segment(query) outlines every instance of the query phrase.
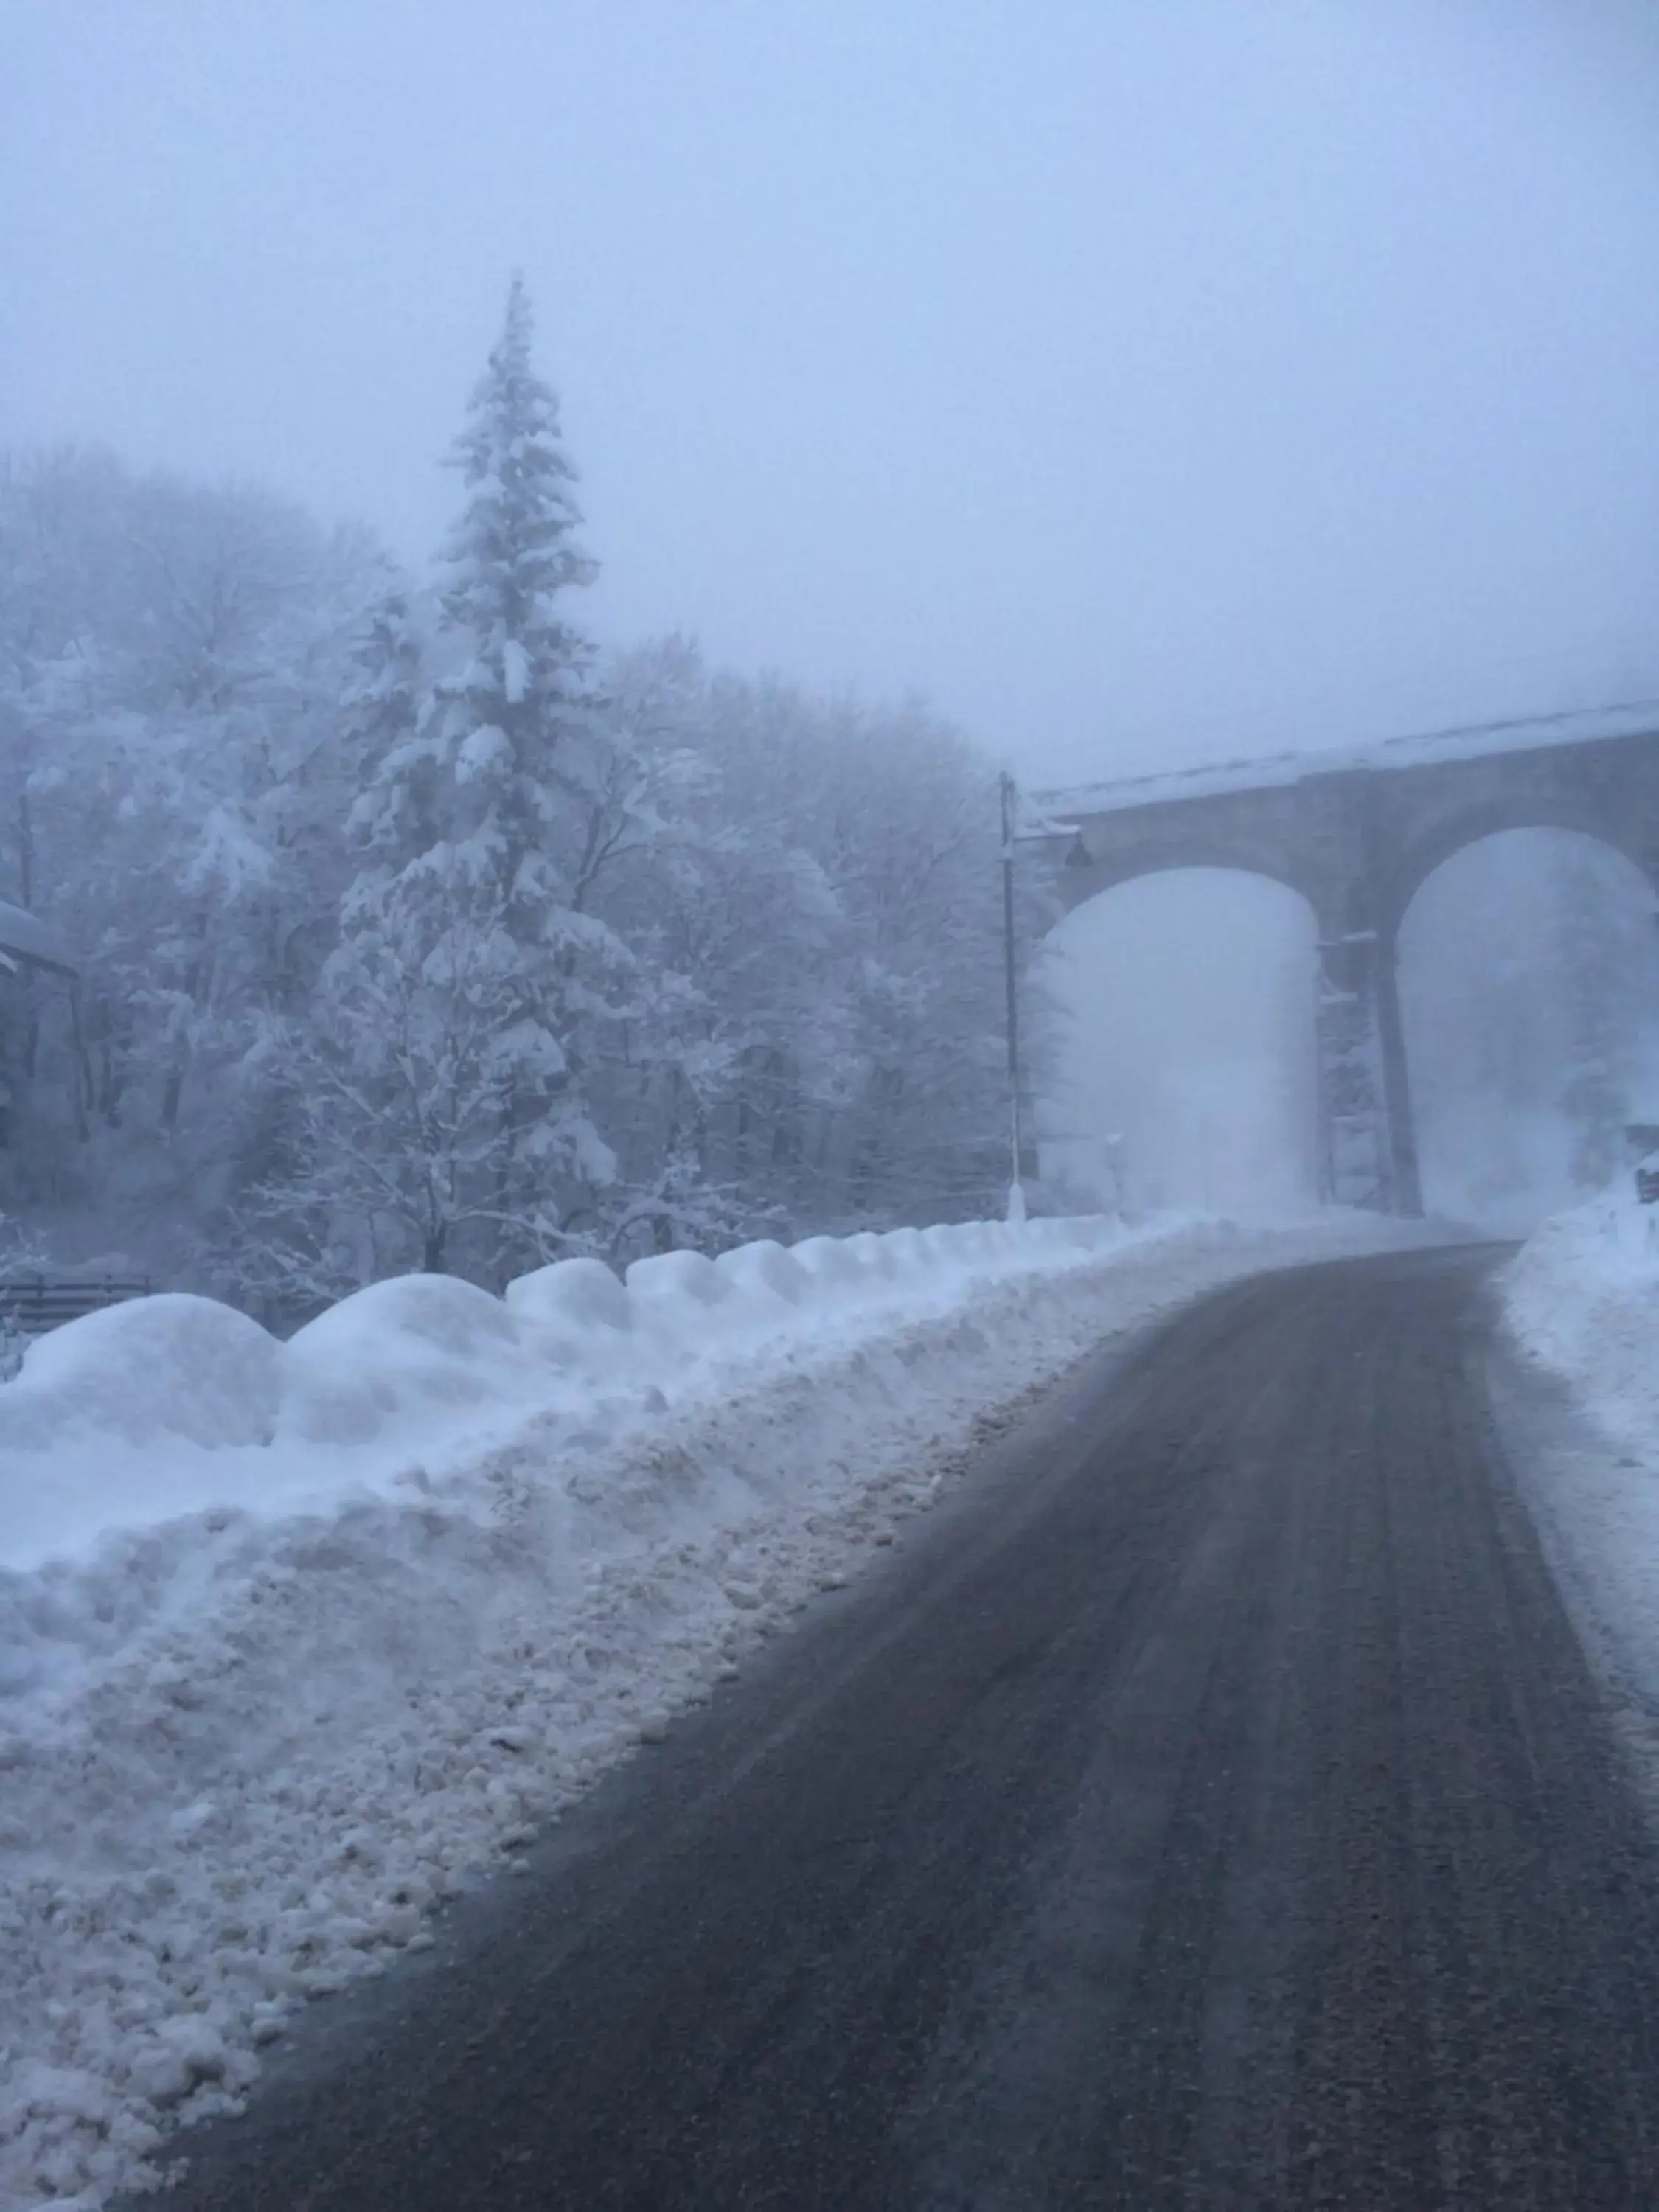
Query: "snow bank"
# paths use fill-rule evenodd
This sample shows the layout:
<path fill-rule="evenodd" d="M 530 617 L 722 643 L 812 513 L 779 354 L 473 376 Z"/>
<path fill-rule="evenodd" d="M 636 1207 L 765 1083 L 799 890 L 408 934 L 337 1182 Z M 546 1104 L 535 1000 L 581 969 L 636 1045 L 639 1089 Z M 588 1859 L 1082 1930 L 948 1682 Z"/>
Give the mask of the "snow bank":
<path fill-rule="evenodd" d="M 1353 1219 L 1274 1237 L 1188 1221 L 1131 1232 L 1100 1221 L 975 1225 L 637 1262 L 624 1285 L 592 1262 L 564 1262 L 514 1283 L 503 1301 L 443 1278 L 388 1282 L 345 1301 L 284 1345 L 211 1302 L 163 1297 L 109 1310 L 43 1339 L 0 1396 L 0 2208 L 100 2204 L 112 2189 L 151 2179 L 169 2128 L 236 2106 L 293 2012 L 422 1943 L 431 1909 L 490 1869 L 514 1866 L 541 1821 L 711 1687 L 822 1588 L 839 1585 L 962 1465 L 981 1421 L 1115 1330 L 1253 1268 L 1378 1243 L 1385 1225 Z"/>
<path fill-rule="evenodd" d="M 1630 1759 L 1629 1776 L 1659 1818 L 1659 1207 L 1639 1206 L 1632 1192 L 1615 1192 L 1544 1223 L 1505 1272 L 1501 1287 L 1510 1330 L 1537 1364 L 1533 1377 L 1501 1376 L 1495 1403 L 1502 1432 L 1587 1654 L 1601 1681 L 1608 1723 Z"/>
<path fill-rule="evenodd" d="M 497 1445 L 529 1416 L 582 1407 L 617 1389 L 636 1394 L 681 1389 L 711 1361 L 819 1329 L 834 1314 L 943 1311 L 978 1277 L 1068 1264 L 1123 1235 L 1099 1219 L 963 1226 L 739 1248 L 714 1261 L 687 1251 L 635 1261 L 623 1283 L 596 1260 L 562 1261 L 510 1285 L 504 1300 L 452 1276 L 414 1275 L 376 1284 L 343 1300 L 282 1344 L 242 1313 L 207 1298 L 167 1294 L 116 1305 L 55 1331 L 30 1346 L 16 1381 L 0 1388 L 0 1570 L 27 1571 L 80 1554 L 112 1530 L 143 1528 L 214 1505 L 276 1515 L 328 1509 L 352 1495 L 381 1495 L 415 1455 L 448 1461 Z"/>
<path fill-rule="evenodd" d="M 1507 1320 L 1524 1348 L 1567 1381 L 1593 1419 L 1617 1443 L 1648 1454 L 1659 1446 L 1659 1207 L 1644 1206 L 1620 1191 L 1553 1217 L 1538 1229 L 1504 1273 L 1503 1294 Z"/>
<path fill-rule="evenodd" d="M 130 1443 L 180 1438 L 207 1447 L 268 1443 L 277 1407 L 282 1347 L 256 1322 L 213 1299 L 164 1293 L 98 1310 L 36 1340 L 25 1353 L 19 1378 L 0 1393 L 0 1453 L 59 1449 L 70 1437 L 102 1437 Z"/>

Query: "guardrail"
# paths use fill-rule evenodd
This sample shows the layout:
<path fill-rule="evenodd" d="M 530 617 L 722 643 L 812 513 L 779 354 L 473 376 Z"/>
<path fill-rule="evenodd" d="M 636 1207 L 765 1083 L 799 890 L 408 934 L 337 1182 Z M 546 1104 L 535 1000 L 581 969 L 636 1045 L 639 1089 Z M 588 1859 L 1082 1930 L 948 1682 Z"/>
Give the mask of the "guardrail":
<path fill-rule="evenodd" d="M 149 1277 L 53 1278 L 40 1274 L 0 1280 L 0 1332 L 34 1336 L 112 1304 L 151 1293 L 153 1285 Z"/>

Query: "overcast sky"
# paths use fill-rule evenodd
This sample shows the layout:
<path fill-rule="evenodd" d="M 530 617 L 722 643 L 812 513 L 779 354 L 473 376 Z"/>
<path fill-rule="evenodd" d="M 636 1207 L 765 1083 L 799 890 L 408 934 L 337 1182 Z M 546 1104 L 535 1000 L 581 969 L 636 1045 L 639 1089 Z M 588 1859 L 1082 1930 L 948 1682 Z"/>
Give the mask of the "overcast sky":
<path fill-rule="evenodd" d="M 920 690 L 1030 777 L 1069 777 L 1288 742 L 1316 744 L 1511 711 L 1659 692 L 1659 0 L 0 0 L 0 438 L 104 440 L 136 460 L 262 480 L 331 516 L 364 516 L 413 562 L 436 549 L 458 488 L 437 465 L 496 328 L 509 270 L 526 270 L 605 577 L 587 605 L 605 636 L 690 629 L 717 659 L 880 693 Z"/>

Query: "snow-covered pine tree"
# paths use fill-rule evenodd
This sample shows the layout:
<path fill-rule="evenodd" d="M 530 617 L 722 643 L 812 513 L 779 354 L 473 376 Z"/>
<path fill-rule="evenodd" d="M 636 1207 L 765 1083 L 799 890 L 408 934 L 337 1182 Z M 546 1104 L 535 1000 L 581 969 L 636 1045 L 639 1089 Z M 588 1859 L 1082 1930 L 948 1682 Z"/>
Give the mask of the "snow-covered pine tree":
<path fill-rule="evenodd" d="M 544 945 L 563 908 L 565 887 L 544 857 L 559 827 L 560 801 L 551 768 L 562 739 L 592 715 L 587 681 L 593 650 L 558 611 L 561 592 L 592 581 L 597 567 L 574 541 L 581 520 L 572 493 L 576 474 L 562 448 L 556 397 L 531 367 L 532 312 L 520 277 L 513 279 L 503 333 L 471 399 L 471 422 L 455 443 L 451 462 L 461 470 L 469 497 L 446 550 L 450 580 L 443 596 L 444 623 L 468 648 L 465 663 L 436 687 L 444 735 L 457 784 L 469 793 L 461 854 L 491 910 L 500 912 L 520 945 Z"/>
<path fill-rule="evenodd" d="M 407 859 L 434 842 L 439 831 L 433 809 L 429 748 L 417 765 L 405 758 L 404 748 L 416 743 L 423 702 L 422 641 L 411 616 L 409 589 L 403 577 L 388 564 L 385 586 L 368 608 L 355 637 L 339 710 L 338 745 L 357 793 L 348 823 L 349 841 L 360 851 L 373 851 L 384 860 L 401 847 Z"/>
<path fill-rule="evenodd" d="M 408 1156 L 420 1151 L 417 1063 L 393 1041 L 408 1031 L 409 1000 L 419 990 L 418 946 L 401 939 L 388 889 L 439 837 L 431 747 L 422 743 L 422 650 L 404 581 L 388 561 L 353 635 L 333 732 L 337 768 L 353 796 L 346 823 L 346 845 L 359 864 L 339 896 L 313 919 L 324 939 L 319 972 L 301 1012 L 268 1029 L 263 1054 L 267 1138 L 262 1171 L 239 1215 L 234 1272 L 242 1288 L 303 1305 L 325 1301 L 427 1249 L 432 1215 Z"/>
<path fill-rule="evenodd" d="M 577 474 L 562 448 L 556 397 L 532 366 L 532 314 L 521 277 L 513 278 L 503 328 L 453 453 L 468 495 L 448 547 L 443 624 L 467 656 L 436 688 L 434 712 L 455 793 L 453 836 L 428 857 L 423 872 L 452 907 L 452 928 L 472 940 L 453 951 L 502 989 L 512 1010 L 495 1039 L 507 1140 L 497 1173 L 502 1218 L 524 1217 L 527 1249 L 544 1249 L 550 1227 L 615 1175 L 615 1159 L 592 1124 L 583 1086 L 585 1027 L 606 1015 L 608 1000 L 631 963 L 619 938 L 573 896 L 587 829 L 584 781 L 563 759 L 594 728 L 591 644 L 562 614 L 561 594 L 593 580 L 598 568 L 575 540 L 582 520 L 573 494 Z"/>
<path fill-rule="evenodd" d="M 495 1038 L 514 1013 L 510 982 L 489 960 L 488 939 L 446 890 L 458 811 L 451 749 L 422 672 L 422 640 L 402 584 L 393 577 L 369 607 L 357 633 L 339 708 L 340 740 L 360 786 L 346 827 L 357 866 L 337 908 L 337 937 L 303 1018 L 283 1040 L 280 1094 L 289 1143 L 246 1211 L 238 1273 L 243 1290 L 269 1293 L 297 1310 L 327 1301 L 370 1279 L 412 1268 L 487 1273 L 499 1232 L 499 1187 L 509 1143 Z"/>
<path fill-rule="evenodd" d="M 408 607 L 386 600 L 372 623 L 347 704 L 363 751 L 364 788 L 351 817 L 363 864 L 341 908 L 341 934 L 293 1069 L 308 1122 L 307 1170 L 268 1198 L 308 1220 L 316 1288 L 349 1263 L 361 1273 L 409 1267 L 461 1271 L 493 1281 L 570 1246 L 565 1228 L 615 1172 L 613 1157 L 593 1127 L 584 1089 L 585 1029 L 605 1018 L 629 958 L 616 933 L 582 908 L 577 886 L 591 825 L 579 768 L 598 721 L 588 682 L 592 648 L 559 612 L 559 595 L 595 572 L 574 540 L 580 522 L 552 392 L 532 374 L 529 301 L 515 278 L 502 331 L 454 452 L 468 497 L 448 546 L 437 651 L 450 661 L 416 718 Z"/>

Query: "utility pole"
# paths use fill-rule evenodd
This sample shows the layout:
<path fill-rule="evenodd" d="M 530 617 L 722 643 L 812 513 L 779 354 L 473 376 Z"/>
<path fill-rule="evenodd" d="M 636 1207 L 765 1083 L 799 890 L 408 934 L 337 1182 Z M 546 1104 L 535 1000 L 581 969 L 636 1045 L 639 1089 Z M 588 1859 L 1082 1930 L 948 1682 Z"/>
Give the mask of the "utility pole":
<path fill-rule="evenodd" d="M 1006 1218 L 1018 1223 L 1027 1218 L 1022 1178 L 1023 1142 L 1021 1085 L 1018 1039 L 1016 948 L 1014 918 L 1015 785 L 1006 770 L 1000 775 L 1006 1049 L 1010 1106 L 1011 1175 Z"/>

